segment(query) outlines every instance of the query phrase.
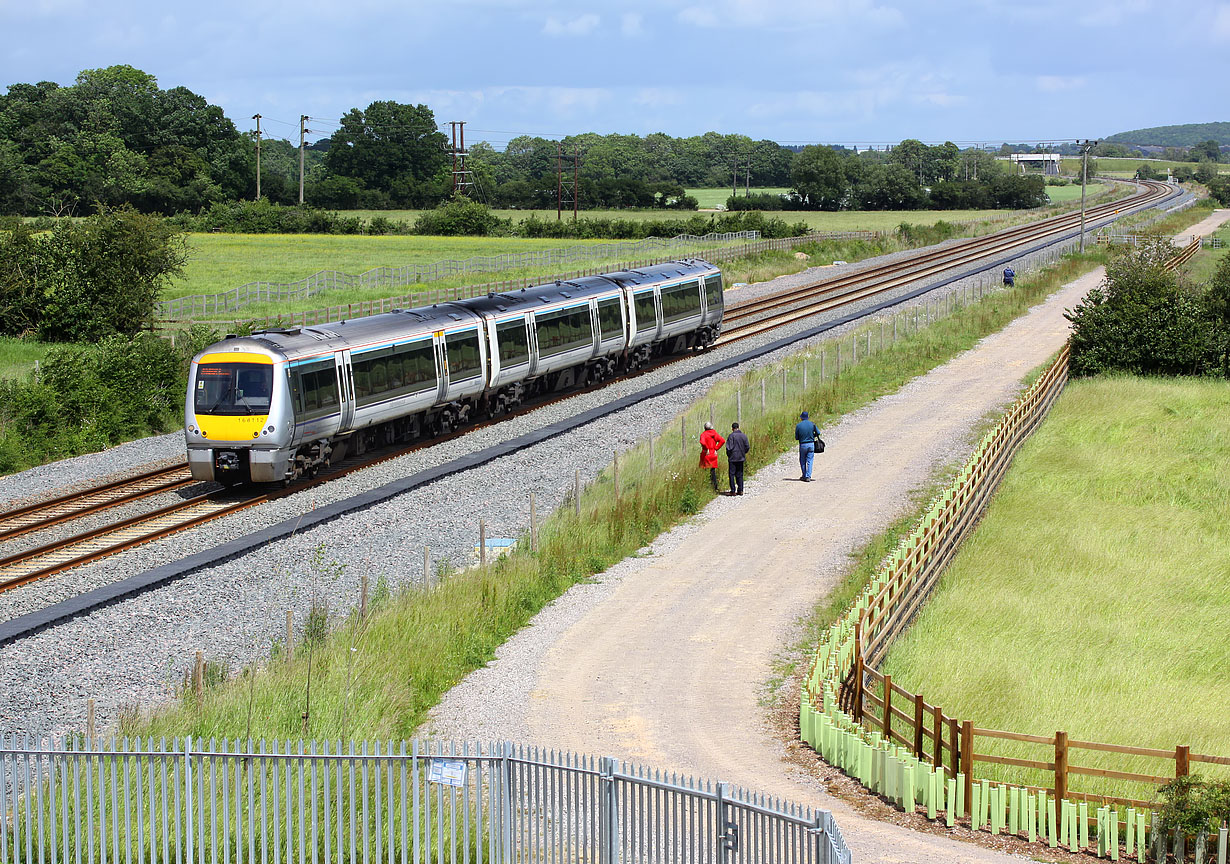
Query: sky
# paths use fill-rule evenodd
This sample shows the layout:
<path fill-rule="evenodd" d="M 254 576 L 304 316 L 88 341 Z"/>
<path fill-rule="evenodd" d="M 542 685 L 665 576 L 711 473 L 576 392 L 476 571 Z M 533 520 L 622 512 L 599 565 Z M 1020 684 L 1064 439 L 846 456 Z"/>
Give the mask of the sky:
<path fill-rule="evenodd" d="M 485 139 L 499 149 L 515 135 L 562 136 L 581 132 L 690 135 L 716 131 L 787 143 L 888 144 L 909 137 L 957 144 L 1072 140 L 1157 125 L 1230 120 L 1230 107 L 1222 97 L 1230 70 L 1230 2 L 1127 0 L 993 2 L 989 0 L 810 0 L 635 0 L 627 3 L 554 0 L 258 0 L 194 3 L 141 0 L 0 0 L 0 86 L 48 80 L 70 85 L 80 70 L 127 63 L 155 76 L 163 89 L 183 85 L 221 107 L 241 132 L 255 128 L 250 116 L 260 112 L 265 135 L 297 141 L 299 115 L 309 115 L 310 141 L 333 132 L 345 111 L 381 100 L 428 105 L 444 129 L 449 121 L 466 121 L 466 144 Z"/>

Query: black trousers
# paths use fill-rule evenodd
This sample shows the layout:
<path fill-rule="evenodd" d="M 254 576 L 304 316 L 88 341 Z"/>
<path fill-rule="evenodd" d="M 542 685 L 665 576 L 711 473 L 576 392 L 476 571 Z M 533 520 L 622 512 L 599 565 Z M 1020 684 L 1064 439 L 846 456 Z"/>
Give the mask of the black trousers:
<path fill-rule="evenodd" d="M 729 465 L 729 472 L 730 492 L 738 494 L 742 494 L 744 486 L 744 461 L 732 461 L 728 463 Z"/>

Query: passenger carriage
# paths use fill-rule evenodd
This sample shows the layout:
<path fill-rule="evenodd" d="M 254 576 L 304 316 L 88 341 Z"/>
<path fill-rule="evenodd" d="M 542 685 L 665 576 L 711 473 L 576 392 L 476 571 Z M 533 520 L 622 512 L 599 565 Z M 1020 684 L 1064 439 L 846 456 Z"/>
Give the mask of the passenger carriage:
<path fill-rule="evenodd" d="M 531 396 L 598 382 L 645 365 L 658 355 L 709 346 L 720 332 L 723 308 L 722 273 L 704 261 L 686 261 L 547 284 L 510 292 L 311 327 L 265 330 L 248 337 L 231 337 L 204 350 L 193 362 L 184 429 L 193 477 L 227 483 L 288 481 L 317 470 L 348 453 L 361 453 L 374 446 L 447 433 L 478 415 L 497 416 Z"/>

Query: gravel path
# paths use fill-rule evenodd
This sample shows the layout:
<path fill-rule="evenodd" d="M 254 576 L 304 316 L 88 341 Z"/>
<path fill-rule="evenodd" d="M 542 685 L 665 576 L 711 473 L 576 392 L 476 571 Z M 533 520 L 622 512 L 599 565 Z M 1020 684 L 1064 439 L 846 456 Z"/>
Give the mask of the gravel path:
<path fill-rule="evenodd" d="M 844 419 L 824 435 L 830 447 L 817 459 L 816 484 L 799 484 L 797 458 L 790 452 L 751 479 L 744 499 L 718 498 L 699 515 L 587 585 L 576 586 L 497 651 L 497 659 L 456 686 L 434 710 L 425 731 L 447 737 L 540 741 L 723 780 L 833 810 L 857 861 L 980 862 L 1010 860 L 1001 853 L 862 818 L 845 803 L 829 796 L 814 772 L 784 761 L 787 745 L 770 728 L 761 701 L 780 647 L 797 642 L 797 623 L 849 567 L 849 555 L 910 509 L 910 495 L 941 467 L 967 455 L 980 418 L 1013 399 L 1025 374 L 1063 344 L 1069 327 L 1062 313 L 1101 279 L 1101 271 L 1081 278 L 976 348 Z"/>

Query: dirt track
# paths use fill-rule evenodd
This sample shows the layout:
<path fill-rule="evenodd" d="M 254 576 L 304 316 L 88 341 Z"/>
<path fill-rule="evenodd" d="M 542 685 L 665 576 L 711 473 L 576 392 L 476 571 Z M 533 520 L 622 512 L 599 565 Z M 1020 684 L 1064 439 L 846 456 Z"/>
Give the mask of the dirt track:
<path fill-rule="evenodd" d="M 796 624 L 847 568 L 849 555 L 908 509 L 910 494 L 942 466 L 965 456 L 978 420 L 1013 398 L 1024 375 L 1060 348 L 1069 329 L 1062 314 L 1102 278 L 1101 270 L 1074 282 L 977 347 L 825 431 L 828 451 L 817 458 L 814 484 L 799 483 L 797 459 L 791 453 L 749 479 L 745 497 L 717 499 L 698 517 L 655 542 L 651 553 L 625 561 L 590 584 L 574 588 L 501 649 L 497 660 L 459 684 L 432 715 L 431 731 L 466 738 L 513 738 L 571 750 L 617 756 L 656 767 L 717 779 L 833 811 L 857 862 L 978 862 L 1021 860 L 997 851 L 866 818 L 826 792 L 818 769 L 786 759 L 788 747 L 761 703 L 776 655 L 793 642 Z M 754 447 L 773 446 L 748 429 Z"/>

